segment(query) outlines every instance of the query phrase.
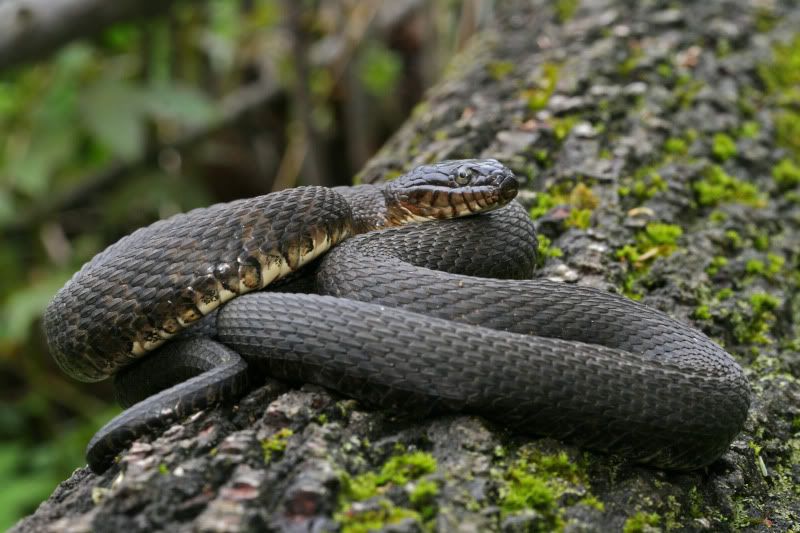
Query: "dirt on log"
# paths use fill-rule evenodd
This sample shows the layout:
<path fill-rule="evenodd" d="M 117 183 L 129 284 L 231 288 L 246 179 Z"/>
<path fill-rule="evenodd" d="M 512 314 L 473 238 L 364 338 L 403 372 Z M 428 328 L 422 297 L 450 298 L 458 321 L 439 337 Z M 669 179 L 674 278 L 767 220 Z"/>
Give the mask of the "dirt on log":
<path fill-rule="evenodd" d="M 358 177 L 364 181 L 382 180 L 421 162 L 460 157 L 496 157 L 513 168 L 525 184 L 520 199 L 530 207 L 542 237 L 540 276 L 618 291 L 696 326 L 721 343 L 746 369 L 753 388 L 752 408 L 745 428 L 722 458 L 704 470 L 679 474 L 630 464 L 625 458 L 595 454 L 555 441 L 510 433 L 484 419 L 463 415 L 418 420 L 393 412 L 373 410 L 316 386 L 294 387 L 270 380 L 233 407 L 199 413 L 154 438 L 139 440 L 102 476 L 81 468 L 12 531 L 368 531 L 659 531 L 789 531 L 800 522 L 800 290 L 800 73 L 800 6 L 796 2 L 726 1 L 679 5 L 672 1 L 498 1 L 495 23 L 461 54 L 415 114 Z"/>

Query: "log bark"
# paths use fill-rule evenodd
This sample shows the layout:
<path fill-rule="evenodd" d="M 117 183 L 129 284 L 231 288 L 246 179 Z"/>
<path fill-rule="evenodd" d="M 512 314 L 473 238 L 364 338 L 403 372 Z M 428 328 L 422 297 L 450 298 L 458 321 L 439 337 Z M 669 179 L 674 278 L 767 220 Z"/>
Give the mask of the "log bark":
<path fill-rule="evenodd" d="M 800 520 L 800 436 L 800 363 L 797 353 L 799 297 L 800 213 L 796 182 L 776 180 L 775 166 L 797 158 L 776 119 L 791 106 L 764 83 L 763 67 L 771 62 L 773 44 L 790 40 L 800 19 L 798 3 L 757 4 L 742 0 L 696 3 L 585 0 L 570 14 L 568 2 L 499 1 L 494 25 L 462 53 L 403 128 L 366 167 L 358 179 L 372 182 L 422 162 L 455 157 L 496 157 L 514 168 L 526 184 L 522 199 L 534 208 L 540 232 L 552 241 L 542 260 L 541 276 L 620 291 L 693 324 L 724 344 L 746 369 L 753 387 L 753 403 L 746 427 L 722 458 L 706 469 L 688 473 L 663 472 L 547 439 L 511 434 L 485 420 L 467 415 L 419 419 L 366 407 L 310 384 L 298 388 L 270 380 L 234 406 L 200 413 L 153 438 L 140 440 L 103 476 L 81 468 L 12 531 L 311 531 L 383 529 L 393 531 L 520 531 L 791 530 Z"/>
<path fill-rule="evenodd" d="M 75 39 L 93 36 L 114 23 L 153 15 L 165 12 L 172 5 L 173 0 L 154 1 L 150 0 L 3 0 L 0 4 L 0 70 L 44 57 L 59 47 Z"/>

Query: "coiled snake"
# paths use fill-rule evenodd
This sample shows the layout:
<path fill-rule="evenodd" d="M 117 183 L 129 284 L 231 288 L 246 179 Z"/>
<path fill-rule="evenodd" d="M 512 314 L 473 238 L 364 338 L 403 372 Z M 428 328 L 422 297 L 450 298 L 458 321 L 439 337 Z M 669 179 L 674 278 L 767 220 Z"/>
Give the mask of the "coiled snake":
<path fill-rule="evenodd" d="M 743 425 L 749 405 L 749 386 L 741 369 L 726 352 L 701 333 L 657 311 L 608 292 L 544 280 L 529 280 L 535 259 L 536 238 L 531 220 L 515 201 L 486 215 L 403 226 L 406 222 L 448 218 L 494 210 L 510 202 L 518 188 L 512 173 L 495 160 L 461 160 L 422 166 L 384 186 L 337 188 L 305 187 L 191 211 L 138 230 L 97 255 L 60 290 L 45 312 L 45 327 L 51 352 L 62 369 L 77 379 L 94 382 L 117 372 L 116 386 L 123 404 L 139 402 L 101 429 L 88 445 L 87 459 L 91 468 L 101 472 L 132 440 L 203 407 L 242 394 L 247 386 L 248 364 L 257 364 L 276 377 L 314 382 L 377 405 L 431 411 L 463 411 L 481 414 L 526 433 L 550 435 L 596 450 L 623 453 L 636 461 L 670 469 L 693 469 L 709 464 L 722 454 Z M 292 274 L 356 232 L 314 265 L 316 294 L 254 292 Z M 178 332 L 229 300 L 213 318 L 218 342 Z M 158 347 L 154 353 L 133 366 L 126 365 Z"/>

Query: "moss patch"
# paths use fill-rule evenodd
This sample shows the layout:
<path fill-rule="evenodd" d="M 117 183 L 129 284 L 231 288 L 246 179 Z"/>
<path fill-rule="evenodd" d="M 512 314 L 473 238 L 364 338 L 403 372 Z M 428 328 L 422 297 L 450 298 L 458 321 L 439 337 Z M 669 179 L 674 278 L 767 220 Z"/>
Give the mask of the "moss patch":
<path fill-rule="evenodd" d="M 539 218 L 558 205 L 569 205 L 571 210 L 564 224 L 568 227 L 573 227 L 586 230 L 590 225 L 592 212 L 599 204 L 599 200 L 590 187 L 582 183 L 578 183 L 571 189 L 569 184 L 561 184 L 549 188 L 548 192 L 538 193 L 536 203 L 529 211 L 531 218 L 535 219 Z"/>
<path fill-rule="evenodd" d="M 772 176 L 777 186 L 782 190 L 786 190 L 794 187 L 800 184 L 800 165 L 795 164 L 791 159 L 782 159 L 772 170 Z"/>
<path fill-rule="evenodd" d="M 535 87 L 528 88 L 522 91 L 521 96 L 527 103 L 529 110 L 534 111 L 538 111 L 545 108 L 549 100 L 555 89 L 560 68 L 560 65 L 553 63 L 544 63 L 541 67 L 541 74 Z"/>
<path fill-rule="evenodd" d="M 729 159 L 737 154 L 737 147 L 735 142 L 729 135 L 722 133 L 716 133 L 713 138 L 712 148 L 712 152 L 715 158 L 720 161 L 723 162 Z"/>
<path fill-rule="evenodd" d="M 628 518 L 623 527 L 623 533 L 645 533 L 649 531 L 657 531 L 655 528 L 661 523 L 661 517 L 656 513 L 652 513 L 638 512 L 638 513 Z"/>
<path fill-rule="evenodd" d="M 724 169 L 717 165 L 709 165 L 704 169 L 701 179 L 696 180 L 692 183 L 695 199 L 700 206 L 715 206 L 727 202 L 733 202 L 762 207 L 767 203 L 754 184 L 736 178 L 726 173 Z"/>
<path fill-rule="evenodd" d="M 541 531 L 552 531 L 563 527 L 563 522 L 557 501 L 573 485 L 586 483 L 585 476 L 578 466 L 570 460 L 569 456 L 563 452 L 554 455 L 544 454 L 538 451 L 523 448 L 515 461 L 508 466 L 502 474 L 499 505 L 504 516 L 528 509 L 534 510 L 543 516 L 543 521 L 539 526 Z M 601 509 L 604 505 L 591 495 L 585 499 L 587 504 Z"/>
<path fill-rule="evenodd" d="M 261 446 L 263 451 L 264 463 L 270 463 L 274 457 L 281 454 L 285 451 L 289 438 L 294 434 L 292 430 L 288 428 L 283 428 L 278 431 L 271 437 L 261 441 Z"/>
<path fill-rule="evenodd" d="M 653 197 L 658 193 L 666 190 L 668 185 L 654 166 L 646 166 L 637 170 L 632 177 L 624 180 L 624 184 L 618 188 L 618 194 L 621 198 L 632 197 L 641 203 Z"/>
<path fill-rule="evenodd" d="M 341 488 L 338 511 L 333 517 L 342 524 L 343 531 L 359 532 L 372 530 L 410 518 L 419 522 L 432 518 L 436 513 L 434 498 L 438 493 L 438 486 L 435 481 L 420 478 L 436 471 L 437 463 L 434 457 L 427 453 L 419 451 L 390 457 L 382 466 L 379 472 L 367 472 L 353 477 L 344 473 L 340 475 Z M 409 488 L 408 498 L 412 508 L 405 508 L 383 496 L 390 488 L 399 486 Z M 370 505 L 358 503 L 367 501 L 371 501 Z"/>
<path fill-rule="evenodd" d="M 397 507 L 387 500 L 380 500 L 375 508 L 366 508 L 361 510 L 350 507 L 338 512 L 334 513 L 334 519 L 342 526 L 341 533 L 366 533 L 384 528 L 388 525 L 395 524 L 407 519 L 419 522 L 422 517 L 417 513 L 408 509 Z"/>
<path fill-rule="evenodd" d="M 556 0 L 554 7 L 558 21 L 564 23 L 573 17 L 580 4 L 580 0 Z"/>

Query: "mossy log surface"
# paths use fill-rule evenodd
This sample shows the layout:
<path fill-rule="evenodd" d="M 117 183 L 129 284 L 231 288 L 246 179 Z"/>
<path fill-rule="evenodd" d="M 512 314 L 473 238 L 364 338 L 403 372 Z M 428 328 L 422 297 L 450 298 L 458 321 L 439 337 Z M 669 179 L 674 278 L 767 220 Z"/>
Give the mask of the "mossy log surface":
<path fill-rule="evenodd" d="M 677 474 L 634 465 L 622 458 L 595 454 L 548 439 L 511 434 L 485 420 L 465 415 L 422 420 L 370 409 L 314 386 L 295 388 L 270 380 L 233 407 L 199 413 L 153 439 L 141 439 L 100 477 L 80 468 L 13 531 L 364 531 L 383 528 L 393 531 L 659 531 L 796 531 L 800 520 L 800 65 L 800 5 L 796 2 L 725 1 L 679 5 L 672 1 L 499 1 L 495 23 L 463 53 L 406 124 L 359 176 L 362 181 L 382 180 L 417 164 L 446 158 L 495 157 L 513 167 L 525 184 L 520 199 L 529 206 L 543 237 L 540 276 L 618 291 L 698 327 L 726 347 L 746 369 L 753 388 L 752 408 L 745 428 L 722 458 L 703 471 Z"/>

